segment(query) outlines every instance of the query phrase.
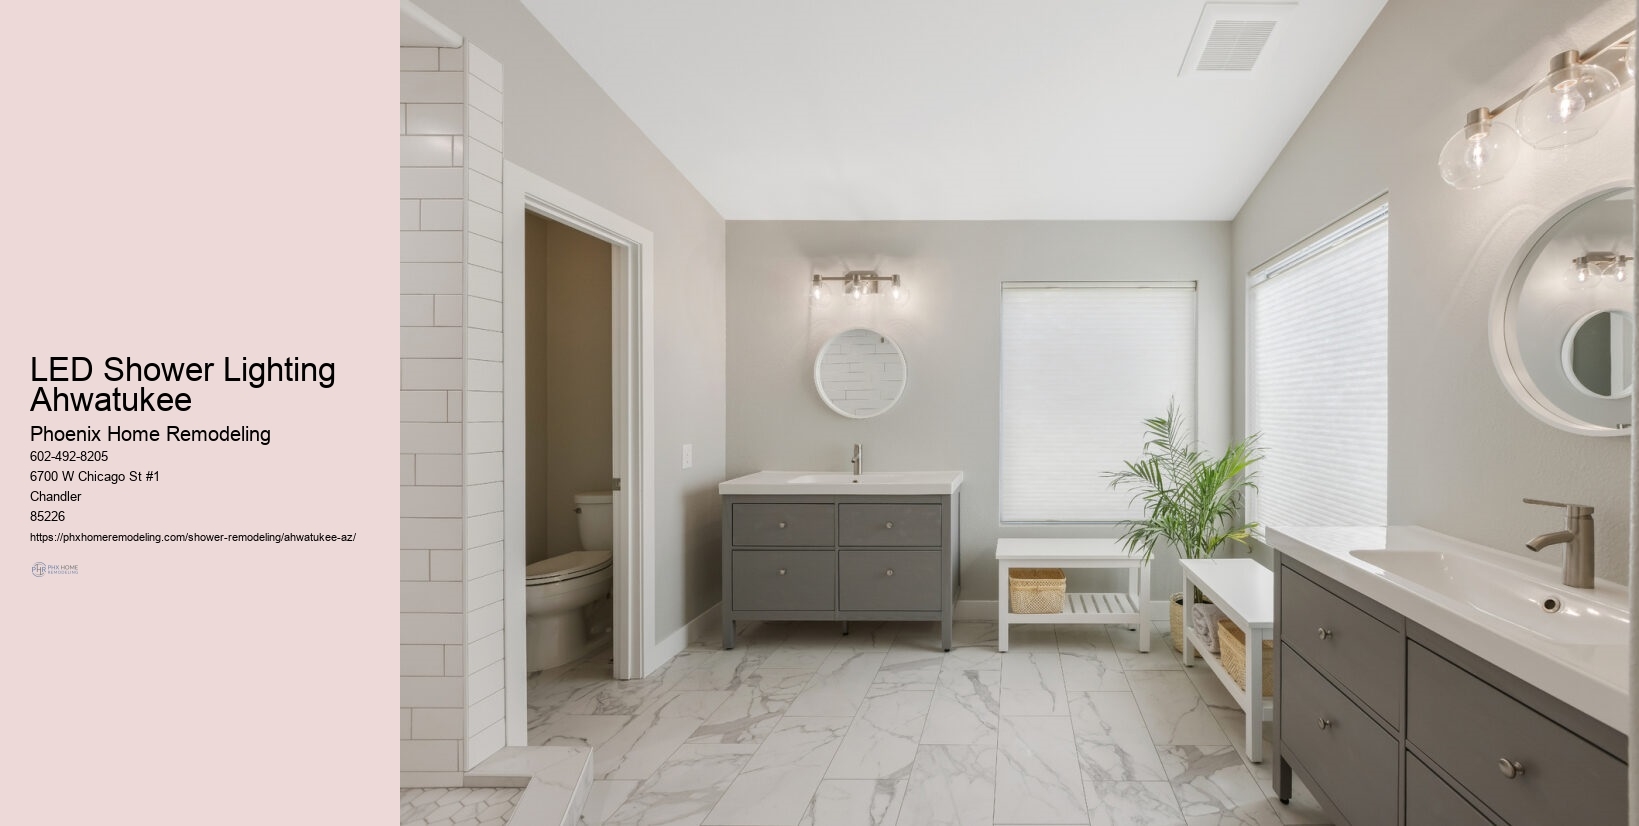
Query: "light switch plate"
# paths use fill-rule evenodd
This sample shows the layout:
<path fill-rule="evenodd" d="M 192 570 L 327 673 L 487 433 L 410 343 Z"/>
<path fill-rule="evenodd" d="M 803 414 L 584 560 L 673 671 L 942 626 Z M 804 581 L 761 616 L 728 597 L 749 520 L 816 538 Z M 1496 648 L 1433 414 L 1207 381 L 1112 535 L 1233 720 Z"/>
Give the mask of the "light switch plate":
<path fill-rule="evenodd" d="M 690 469 L 693 465 L 693 457 L 692 444 L 684 444 L 682 447 L 682 469 Z"/>

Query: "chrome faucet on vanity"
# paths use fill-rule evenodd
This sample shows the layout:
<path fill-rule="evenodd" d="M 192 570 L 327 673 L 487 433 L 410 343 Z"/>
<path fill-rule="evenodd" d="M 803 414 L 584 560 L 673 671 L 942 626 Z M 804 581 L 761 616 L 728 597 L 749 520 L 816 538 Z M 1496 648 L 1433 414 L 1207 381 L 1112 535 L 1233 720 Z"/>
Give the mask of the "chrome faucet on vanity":
<path fill-rule="evenodd" d="M 1567 529 L 1541 535 L 1526 543 L 1526 547 L 1537 553 L 1547 547 L 1562 543 L 1566 545 L 1563 572 L 1563 585 L 1579 588 L 1594 588 L 1595 542 L 1595 531 L 1592 516 L 1594 508 L 1590 506 L 1562 503 L 1526 498 L 1523 503 L 1530 504 L 1566 508 Z"/>
<path fill-rule="evenodd" d="M 852 465 L 852 471 L 854 476 L 859 476 L 863 470 L 863 450 L 861 444 L 857 443 L 853 444 Z"/>

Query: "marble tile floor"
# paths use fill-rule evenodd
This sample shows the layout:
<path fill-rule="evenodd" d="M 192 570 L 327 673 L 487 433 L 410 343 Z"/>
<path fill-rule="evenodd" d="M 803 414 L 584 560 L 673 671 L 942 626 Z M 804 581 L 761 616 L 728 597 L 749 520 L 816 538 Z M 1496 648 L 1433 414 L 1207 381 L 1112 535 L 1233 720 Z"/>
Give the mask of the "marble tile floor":
<path fill-rule="evenodd" d="M 1031 826 L 1042 824 L 1101 826 L 1293 826 L 1328 822 L 1302 785 L 1289 807 L 1272 798 L 1269 764 L 1249 764 L 1242 753 L 1243 714 L 1204 665 L 1184 669 L 1160 622 L 1149 653 L 1136 652 L 1136 631 L 1106 626 L 1023 626 L 1013 629 L 1009 653 L 995 651 L 995 623 L 957 623 L 954 650 L 941 652 L 935 623 L 853 623 L 848 636 L 834 623 L 756 623 L 743 627 L 736 650 L 722 651 L 707 640 L 691 646 L 647 679 L 611 680 L 607 653 L 530 677 L 530 745 L 582 742 L 593 746 L 596 777 L 582 819 L 589 826 Z"/>
<path fill-rule="evenodd" d="M 401 826 L 504 826 L 522 792 L 523 788 L 414 788 L 401 790 Z"/>

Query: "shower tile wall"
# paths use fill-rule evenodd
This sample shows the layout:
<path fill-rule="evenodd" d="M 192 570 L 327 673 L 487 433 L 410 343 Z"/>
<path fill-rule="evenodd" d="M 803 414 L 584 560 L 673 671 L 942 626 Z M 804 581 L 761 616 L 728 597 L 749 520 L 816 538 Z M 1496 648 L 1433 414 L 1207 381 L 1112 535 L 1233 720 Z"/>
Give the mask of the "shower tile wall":
<path fill-rule="evenodd" d="M 464 772 L 502 746 L 504 723 L 501 629 L 500 323 L 501 73 L 499 64 L 469 44 L 457 49 L 403 48 L 401 57 L 401 786 L 459 786 Z"/>
<path fill-rule="evenodd" d="M 466 381 L 462 407 L 454 413 L 465 420 L 465 515 L 466 705 L 465 769 L 470 769 L 505 745 L 505 720 L 503 620 L 502 403 L 502 71 L 499 62 L 469 44 L 466 48 L 466 217 Z"/>

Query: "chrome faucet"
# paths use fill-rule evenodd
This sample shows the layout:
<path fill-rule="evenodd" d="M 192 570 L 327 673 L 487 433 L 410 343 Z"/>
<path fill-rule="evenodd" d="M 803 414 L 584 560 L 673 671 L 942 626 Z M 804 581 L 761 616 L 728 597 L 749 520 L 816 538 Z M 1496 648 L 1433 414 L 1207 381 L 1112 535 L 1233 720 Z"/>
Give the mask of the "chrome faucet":
<path fill-rule="evenodd" d="M 863 472 L 863 450 L 861 444 L 856 443 L 853 445 L 852 466 L 853 475 L 857 477 Z"/>
<path fill-rule="evenodd" d="M 1594 508 L 1590 506 L 1562 503 L 1526 498 L 1523 503 L 1566 508 L 1566 529 L 1541 535 L 1525 543 L 1528 549 L 1538 552 L 1547 547 L 1562 543 L 1566 545 L 1562 580 L 1565 585 L 1578 588 L 1594 588 L 1595 540 L 1594 523 L 1592 519 Z"/>

